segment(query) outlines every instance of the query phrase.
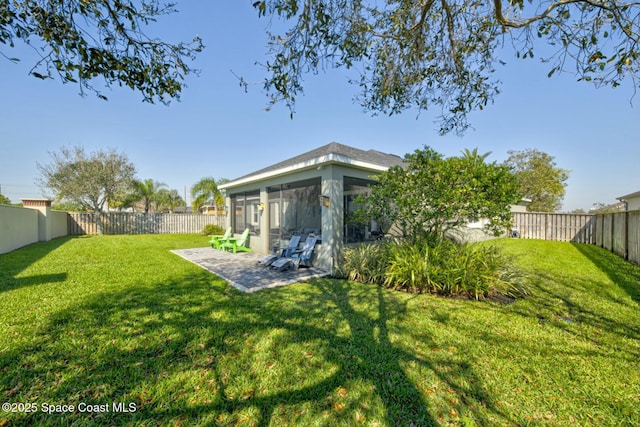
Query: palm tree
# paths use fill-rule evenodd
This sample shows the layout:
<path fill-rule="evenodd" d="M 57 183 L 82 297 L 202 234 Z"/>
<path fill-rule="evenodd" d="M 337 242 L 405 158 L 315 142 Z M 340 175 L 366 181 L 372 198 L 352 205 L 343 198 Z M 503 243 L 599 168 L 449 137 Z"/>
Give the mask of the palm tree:
<path fill-rule="evenodd" d="M 472 150 L 466 149 L 462 151 L 462 158 L 473 162 L 474 166 L 478 166 L 478 163 L 483 163 L 488 156 L 493 152 L 490 151 L 480 155 L 477 147 Z"/>
<path fill-rule="evenodd" d="M 185 202 L 179 194 L 177 190 L 160 189 L 158 193 L 157 203 L 161 204 L 160 205 L 169 209 L 170 213 L 173 213 L 174 209 L 179 206 L 184 206 Z"/>
<path fill-rule="evenodd" d="M 192 203 L 194 212 L 198 211 L 203 205 L 210 204 L 215 206 L 218 212 L 224 204 L 224 198 L 218 188 L 218 184 L 227 181 L 222 179 L 217 182 L 213 177 L 204 177 L 192 187 L 191 194 L 193 201 Z"/>
<path fill-rule="evenodd" d="M 151 179 L 147 179 L 144 181 L 134 181 L 135 192 L 137 196 L 137 200 L 144 202 L 145 213 L 149 213 L 151 207 L 152 201 L 157 203 L 158 193 L 160 190 L 166 187 L 166 184 L 155 181 Z"/>

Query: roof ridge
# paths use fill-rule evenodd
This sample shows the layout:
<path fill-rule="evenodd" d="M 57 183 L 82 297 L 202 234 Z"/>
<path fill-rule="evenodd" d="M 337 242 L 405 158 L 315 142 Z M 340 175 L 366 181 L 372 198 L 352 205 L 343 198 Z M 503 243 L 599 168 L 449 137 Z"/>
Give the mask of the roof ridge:
<path fill-rule="evenodd" d="M 294 156 L 290 158 L 234 179 L 227 184 L 231 184 L 235 181 L 245 180 L 250 177 L 278 171 L 301 163 L 308 162 L 332 155 L 341 156 L 357 161 L 387 168 L 393 166 L 401 164 L 403 161 L 401 157 L 393 154 L 384 153 L 374 149 L 365 150 L 333 141 L 327 144 Z"/>

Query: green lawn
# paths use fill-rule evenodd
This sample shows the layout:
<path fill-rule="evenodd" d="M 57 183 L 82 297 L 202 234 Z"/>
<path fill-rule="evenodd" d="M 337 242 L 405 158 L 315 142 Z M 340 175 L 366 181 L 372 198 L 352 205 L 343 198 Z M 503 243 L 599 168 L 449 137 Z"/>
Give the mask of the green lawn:
<path fill-rule="evenodd" d="M 205 236 L 111 236 L 63 238 L 0 255 L 0 401 L 10 403 L 9 411 L 0 412 L 0 425 L 254 425 L 475 426 L 497 425 L 640 426 L 639 339 L 640 269 L 597 247 L 564 243 L 517 240 L 498 241 L 525 271 L 531 296 L 515 303 L 481 302 L 393 292 L 376 286 L 326 279 L 250 294 L 241 294 L 216 277 L 168 251 L 172 249 L 207 245 Z M 74 405 L 73 410 L 55 405 Z M 67 412 L 48 414 L 42 410 Z"/>

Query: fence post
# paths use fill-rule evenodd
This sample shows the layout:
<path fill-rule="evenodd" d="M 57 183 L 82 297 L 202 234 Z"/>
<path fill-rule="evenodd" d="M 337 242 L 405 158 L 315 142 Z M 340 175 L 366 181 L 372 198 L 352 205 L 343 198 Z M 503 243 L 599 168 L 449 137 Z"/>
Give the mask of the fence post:
<path fill-rule="evenodd" d="M 629 237 L 628 228 L 629 220 L 629 211 L 625 211 L 624 214 L 624 258 L 625 260 L 629 260 Z"/>
<path fill-rule="evenodd" d="M 544 234 L 544 240 L 548 240 L 548 237 L 550 234 L 549 214 L 545 214 Z"/>
<path fill-rule="evenodd" d="M 38 210 L 38 241 L 47 241 L 51 240 L 51 205 L 52 201 L 48 199 L 21 199 L 23 203 L 23 207 Z"/>

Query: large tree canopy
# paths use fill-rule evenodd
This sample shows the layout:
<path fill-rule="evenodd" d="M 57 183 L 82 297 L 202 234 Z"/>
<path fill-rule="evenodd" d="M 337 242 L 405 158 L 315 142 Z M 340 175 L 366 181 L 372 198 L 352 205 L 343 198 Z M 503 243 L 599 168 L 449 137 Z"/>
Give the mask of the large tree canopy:
<path fill-rule="evenodd" d="M 51 152 L 51 163 L 45 164 L 38 163 L 37 166 L 42 176 L 38 181 L 42 188 L 51 190 L 55 193 L 57 201 L 67 201 L 97 212 L 101 212 L 105 206 L 116 199 L 118 194 L 125 194 L 132 188 L 135 172 L 135 166 L 130 162 L 125 154 L 118 153 L 115 149 L 100 150 L 87 154 L 83 147 L 74 147 L 73 149 L 63 148 L 56 152 Z"/>
<path fill-rule="evenodd" d="M 144 100 L 166 102 L 179 96 L 185 76 L 193 71 L 186 62 L 202 49 L 201 40 L 197 37 L 189 43 L 173 44 L 148 37 L 144 32 L 145 27 L 158 17 L 175 11 L 172 4 L 165 4 L 156 0 L 131 1 L 121 0 L 52 0 L 44 2 L 35 0 L 9 1 L 0 1 L 0 55 L 16 62 L 20 58 L 13 58 L 6 47 L 13 47 L 20 41 L 34 48 L 41 58 L 30 71 L 33 76 L 45 79 L 57 74 L 62 81 L 79 83 L 82 93 L 86 90 L 94 91 L 102 98 L 107 99 L 94 84 L 96 78 L 102 78 L 107 86 L 114 84 L 127 86 L 142 93 Z"/>
<path fill-rule="evenodd" d="M 259 15 L 284 17 L 288 30 L 271 34 L 269 58 L 265 65 L 270 75 L 264 83 L 274 102 L 283 101 L 293 110 L 296 97 L 303 89 L 303 76 L 330 67 L 356 68 L 359 72 L 360 102 L 368 111 L 394 114 L 409 108 L 424 110 L 434 107 L 441 109 L 441 132 L 462 131 L 468 126 L 466 118 L 470 111 L 483 108 L 498 93 L 499 83 L 493 75 L 498 58 L 497 53 L 502 46 L 512 44 L 517 56 L 525 58 L 534 57 L 534 39 L 544 39 L 554 52 L 544 61 L 549 61 L 549 76 L 561 70 L 575 73 L 579 79 L 600 85 L 616 87 L 628 76 L 636 89 L 640 70 L 640 2 L 632 0 L 422 0 L 418 1 L 396 0 L 377 2 L 358 0 L 265 0 L 252 3 Z"/>
<path fill-rule="evenodd" d="M 497 234 L 501 232 L 510 224 L 511 218 L 510 207 L 519 201 L 521 197 L 516 179 L 507 166 L 484 161 L 488 154 L 480 155 L 477 150 L 466 150 L 462 156 L 447 158 L 429 147 L 405 155 L 406 167 L 395 166 L 376 177 L 377 183 L 371 187 L 371 194 L 361 199 L 363 207 L 358 214 L 364 219 L 374 218 L 386 231 L 392 225 L 396 226 L 404 237 L 412 241 L 419 241 L 429 234 L 442 236 L 449 230 L 483 219 L 488 220 L 487 229 Z"/>
<path fill-rule="evenodd" d="M 561 70 L 576 73 L 579 79 L 601 86 L 617 86 L 627 77 L 637 90 L 640 67 L 640 2 L 636 0 L 418 0 L 389 0 L 382 2 L 358 0 L 251 0 L 259 15 L 282 18 L 288 30 L 270 32 L 270 47 L 267 53 L 265 87 L 273 102 L 285 101 L 293 113 L 296 96 L 302 92 L 304 75 L 332 67 L 355 68 L 360 75 L 353 81 L 361 87 L 359 101 L 368 111 L 394 114 L 409 108 L 441 110 L 441 132 L 462 131 L 467 127 L 467 114 L 490 103 L 499 90 L 499 83 L 493 73 L 499 61 L 498 50 L 504 45 L 512 45 L 518 57 L 534 57 L 534 41 L 539 38 L 551 46 L 552 53 L 545 59 L 549 64 L 549 76 Z M 48 78 L 57 74 L 63 82 L 78 82 L 82 90 L 92 90 L 104 97 L 94 82 L 102 78 L 107 85 L 124 85 L 141 92 L 145 100 L 166 102 L 180 94 L 185 76 L 193 71 L 186 62 L 203 48 L 198 36 L 192 42 L 174 44 L 147 36 L 144 31 L 158 16 L 174 12 L 174 6 L 157 0 L 32 0 L 0 1 L 0 55 L 16 61 L 8 50 L 20 41 L 35 48 L 41 57 L 30 73 L 38 78 Z"/>
<path fill-rule="evenodd" d="M 553 157 L 546 153 L 536 149 L 527 149 L 520 151 L 508 151 L 509 156 L 505 163 L 513 172 L 519 182 L 522 194 L 531 201 L 527 205 L 527 211 L 540 212 L 551 212 L 560 210 L 565 193 L 566 182 L 569 177 L 569 170 L 557 167 Z"/>

